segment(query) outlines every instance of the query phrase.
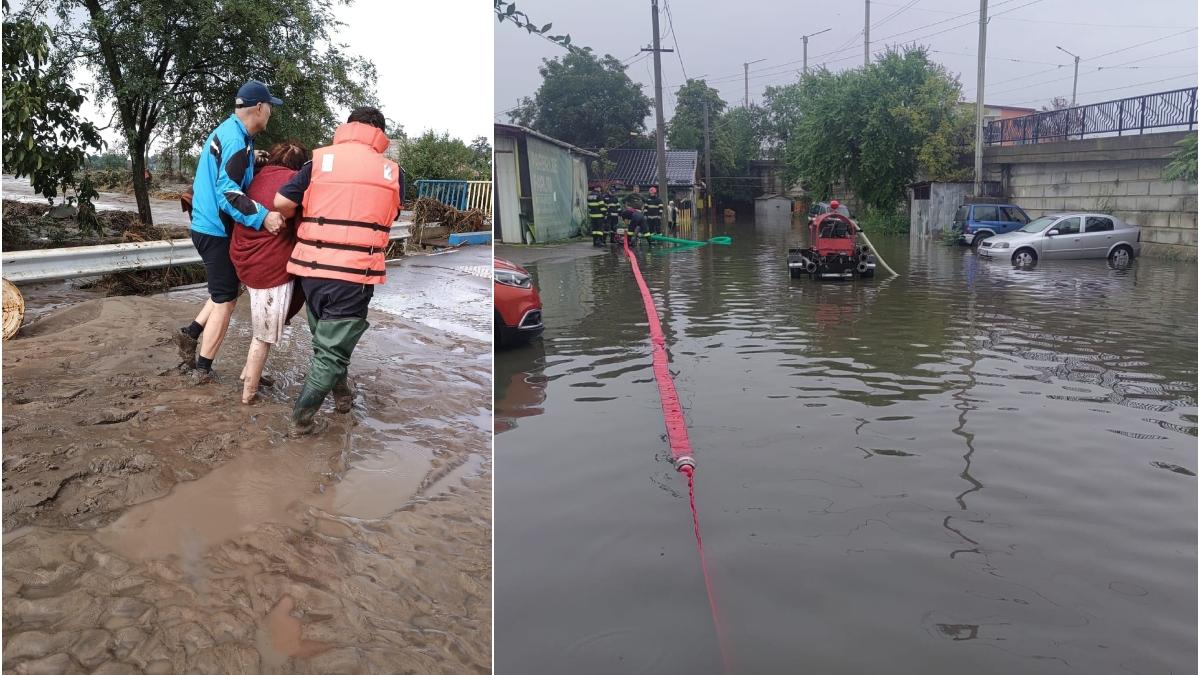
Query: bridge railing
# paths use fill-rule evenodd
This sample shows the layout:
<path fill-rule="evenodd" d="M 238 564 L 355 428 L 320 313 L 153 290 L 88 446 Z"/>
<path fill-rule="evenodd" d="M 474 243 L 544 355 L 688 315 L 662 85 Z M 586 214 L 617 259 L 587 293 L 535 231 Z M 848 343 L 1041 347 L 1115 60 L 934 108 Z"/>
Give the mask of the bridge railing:
<path fill-rule="evenodd" d="M 418 189 L 418 198 L 429 197 L 460 210 L 466 210 L 469 188 L 468 181 L 462 180 L 437 180 L 423 179 L 416 182 Z"/>
<path fill-rule="evenodd" d="M 467 207 L 471 209 L 478 209 L 490 216 L 492 212 L 492 181 L 468 181 L 469 188 L 467 202 Z"/>
<path fill-rule="evenodd" d="M 1148 130 L 1172 127 L 1186 127 L 1191 131 L 1197 123 L 1197 87 L 1192 87 L 1058 110 L 1041 112 L 1025 116 L 990 121 L 986 128 L 985 139 L 986 145 L 1011 145 L 1080 139 L 1090 136 L 1115 134 L 1120 135 L 1131 132 L 1143 133 Z"/>

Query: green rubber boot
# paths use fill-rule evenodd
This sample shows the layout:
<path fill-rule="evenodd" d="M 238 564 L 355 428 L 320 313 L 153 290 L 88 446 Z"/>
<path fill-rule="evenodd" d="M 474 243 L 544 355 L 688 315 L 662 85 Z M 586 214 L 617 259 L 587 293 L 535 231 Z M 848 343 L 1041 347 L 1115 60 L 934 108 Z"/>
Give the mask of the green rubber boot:
<path fill-rule="evenodd" d="M 294 437 L 315 434 L 323 430 L 327 423 L 323 420 L 317 421 L 316 415 L 328 392 L 313 389 L 306 384 L 302 389 L 293 410 L 289 425 L 289 433 Z"/>

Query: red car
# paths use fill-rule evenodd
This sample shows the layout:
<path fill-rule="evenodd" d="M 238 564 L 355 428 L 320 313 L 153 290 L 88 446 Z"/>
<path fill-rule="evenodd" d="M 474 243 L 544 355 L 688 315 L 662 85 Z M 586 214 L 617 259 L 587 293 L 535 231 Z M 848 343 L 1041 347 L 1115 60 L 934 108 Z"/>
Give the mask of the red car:
<path fill-rule="evenodd" d="M 526 342 L 540 335 L 544 328 L 542 321 L 542 307 L 537 289 L 533 286 L 532 277 L 526 270 L 504 259 L 494 258 L 494 293 L 495 321 L 494 333 L 497 346 L 508 346 Z"/>

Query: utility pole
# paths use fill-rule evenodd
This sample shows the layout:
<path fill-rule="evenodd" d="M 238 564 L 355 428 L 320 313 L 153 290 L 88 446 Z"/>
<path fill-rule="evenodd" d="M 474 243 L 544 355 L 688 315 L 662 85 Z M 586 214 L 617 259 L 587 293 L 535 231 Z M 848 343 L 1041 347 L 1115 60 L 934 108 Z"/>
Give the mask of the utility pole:
<path fill-rule="evenodd" d="M 864 67 L 868 66 L 870 61 L 870 0 L 865 0 L 865 11 L 864 34 Z"/>
<path fill-rule="evenodd" d="M 987 0 L 980 0 L 979 29 L 977 76 L 976 124 L 975 129 L 975 167 L 974 192 L 975 196 L 982 196 L 983 150 L 983 136 L 985 131 L 983 127 L 985 68 L 986 38 L 987 20 Z"/>
<path fill-rule="evenodd" d="M 745 90 L 744 107 L 748 108 L 749 103 L 748 86 L 748 81 L 749 65 L 767 60 L 765 59 L 758 59 L 758 60 L 747 62 L 743 64 L 744 68 L 744 78 Z"/>
<path fill-rule="evenodd" d="M 1078 78 L 1078 70 L 1081 57 L 1072 53 L 1060 46 L 1056 46 L 1056 48 L 1073 57 L 1074 61 L 1074 77 L 1071 101 L 1071 106 L 1072 108 L 1076 107 L 1076 98 Z"/>
<path fill-rule="evenodd" d="M 653 39 L 651 49 L 643 48 L 642 51 L 653 51 L 654 64 L 657 155 L 657 172 L 659 196 L 669 195 L 667 188 L 664 121 L 662 98 L 661 63 L 661 53 L 665 51 L 670 52 L 675 50 L 660 48 L 659 23 L 658 0 L 651 0 Z"/>
<path fill-rule="evenodd" d="M 832 29 L 828 28 L 814 33 L 801 36 L 803 44 L 803 74 L 807 74 L 808 70 L 807 61 L 808 42 L 809 38 L 827 32 Z"/>
<path fill-rule="evenodd" d="M 711 167 L 710 155 L 711 157 L 709 122 L 709 108 L 707 100 L 704 105 L 704 126 L 705 160 L 705 180 L 706 214 L 710 225 L 715 223 L 715 204 L 712 198 Z"/>

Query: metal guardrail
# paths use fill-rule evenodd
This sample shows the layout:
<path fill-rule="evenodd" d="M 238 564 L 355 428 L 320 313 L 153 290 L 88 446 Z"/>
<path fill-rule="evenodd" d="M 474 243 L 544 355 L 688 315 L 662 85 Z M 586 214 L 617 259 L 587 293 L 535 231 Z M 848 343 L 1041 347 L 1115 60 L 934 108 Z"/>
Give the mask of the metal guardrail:
<path fill-rule="evenodd" d="M 469 182 L 464 180 L 437 180 L 424 179 L 416 181 L 418 189 L 418 198 L 432 198 L 460 210 L 466 210 L 469 190 Z"/>
<path fill-rule="evenodd" d="M 162 241 L 142 242 L 10 252 L 3 253 L 0 257 L 2 277 L 13 283 L 23 283 L 58 280 L 136 270 L 151 269 L 200 263 L 201 259 L 190 238 Z M 392 226 L 389 238 L 393 240 L 407 239 L 410 235 L 408 223 L 398 223 Z"/>
<path fill-rule="evenodd" d="M 1019 117 L 990 121 L 986 127 L 985 141 L 987 145 L 1013 145 L 1067 140 L 1091 135 L 1110 134 L 1122 135 L 1136 130 L 1140 134 L 1147 130 L 1169 127 L 1186 127 L 1190 132 L 1197 123 L 1197 88 L 1193 87 L 1052 111 L 1047 111 Z"/>

